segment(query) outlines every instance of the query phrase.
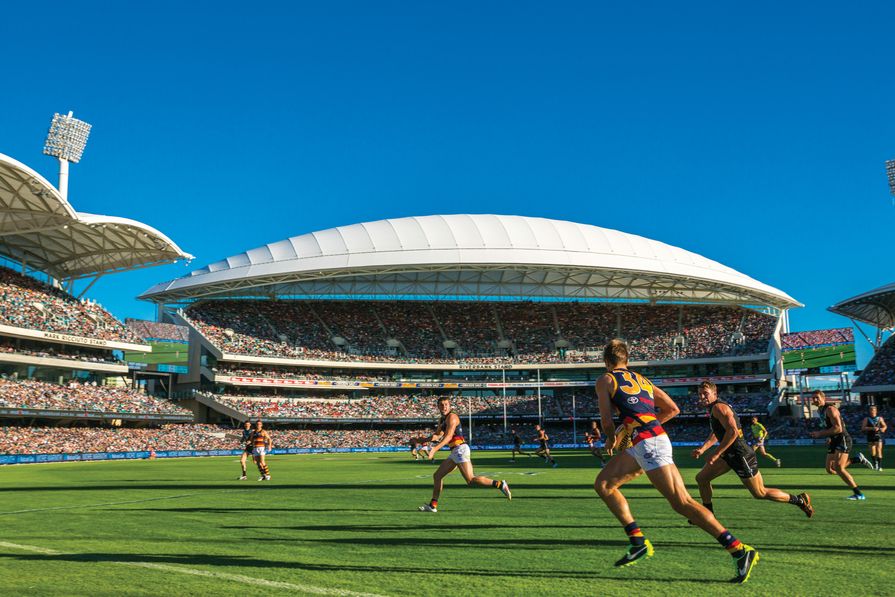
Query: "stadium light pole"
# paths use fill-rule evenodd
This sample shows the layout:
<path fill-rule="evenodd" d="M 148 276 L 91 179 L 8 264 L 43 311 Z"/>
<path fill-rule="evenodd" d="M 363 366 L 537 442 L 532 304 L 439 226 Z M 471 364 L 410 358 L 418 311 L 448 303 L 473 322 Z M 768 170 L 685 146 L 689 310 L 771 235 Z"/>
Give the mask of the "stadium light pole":
<path fill-rule="evenodd" d="M 888 181 L 890 192 L 892 196 L 893 205 L 895 205 L 895 159 L 891 160 L 887 160 L 885 164 Z"/>
<path fill-rule="evenodd" d="M 68 115 L 54 114 L 48 133 L 43 151 L 44 154 L 56 157 L 59 161 L 59 176 L 58 189 L 63 199 L 67 200 L 68 188 L 69 162 L 76 163 L 80 161 L 90 133 L 91 125 L 83 121 L 73 118 L 73 112 L 69 111 Z"/>

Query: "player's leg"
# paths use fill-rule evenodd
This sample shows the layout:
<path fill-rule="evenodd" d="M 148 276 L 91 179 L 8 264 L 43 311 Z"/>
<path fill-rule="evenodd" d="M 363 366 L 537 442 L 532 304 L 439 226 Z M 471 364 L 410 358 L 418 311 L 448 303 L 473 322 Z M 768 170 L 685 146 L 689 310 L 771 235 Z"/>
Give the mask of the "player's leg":
<path fill-rule="evenodd" d="M 869 444 L 870 448 L 871 456 L 875 470 L 881 470 L 882 464 L 882 441 L 877 441 Z"/>
<path fill-rule="evenodd" d="M 622 451 L 605 465 L 595 480 L 594 489 L 612 513 L 621 524 L 629 540 L 630 545 L 624 556 L 615 562 L 615 566 L 628 566 L 643 558 L 651 557 L 654 552 L 652 545 L 644 535 L 631 512 L 627 501 L 620 489 L 623 485 L 643 473 L 641 466 L 633 456 Z"/>
<path fill-rule="evenodd" d="M 765 446 L 763 443 L 756 447 L 756 452 L 761 455 L 774 462 L 779 467 L 782 462 L 767 451 Z"/>
<path fill-rule="evenodd" d="M 419 507 L 421 511 L 437 512 L 438 500 L 443 489 L 443 478 L 455 469 L 457 464 L 449 457 L 442 461 L 436 470 L 433 474 L 433 489 L 432 498 L 429 503 Z"/>
<path fill-rule="evenodd" d="M 546 454 L 546 458 L 547 462 L 551 464 L 556 468 L 557 464 L 555 460 L 552 456 L 548 447 L 545 452 Z"/>
<path fill-rule="evenodd" d="M 834 454 L 828 455 L 828 472 L 832 470 L 832 474 L 837 474 L 854 493 L 848 499 L 859 500 L 863 500 L 865 497 L 852 476 L 847 469 L 850 463 L 850 460 L 848 452 L 837 450 Z"/>
<path fill-rule="evenodd" d="M 456 465 L 468 486 L 492 487 L 499 490 L 509 499 L 511 499 L 511 493 L 505 480 L 494 480 L 483 476 L 475 475 L 473 466 L 471 460 L 464 460 Z"/>
<path fill-rule="evenodd" d="M 244 448 L 243 448 L 240 460 L 241 468 L 241 475 L 240 480 L 246 479 L 247 475 L 246 463 L 248 455 Z"/>
<path fill-rule="evenodd" d="M 644 472 L 633 456 L 621 451 L 617 456 L 612 459 L 601 471 L 595 479 L 594 489 L 620 523 L 625 526 L 634 521 L 626 499 L 619 489 L 624 485 Z"/>
<path fill-rule="evenodd" d="M 734 559 L 736 567 L 736 575 L 730 582 L 743 583 L 747 581 L 752 569 L 759 559 L 758 554 L 753 548 L 741 542 L 719 523 L 712 512 L 697 503 L 688 493 L 677 467 L 672 463 L 645 472 L 651 482 L 668 501 L 674 510 L 714 537 Z"/>
<path fill-rule="evenodd" d="M 796 495 L 785 492 L 776 488 L 767 487 L 764 485 L 763 478 L 760 472 L 757 471 L 751 478 L 740 478 L 741 481 L 755 499 L 763 499 L 776 502 L 793 504 L 801 509 L 809 518 L 813 516 L 814 510 L 811 504 L 810 497 L 807 493 L 803 493 Z"/>
<path fill-rule="evenodd" d="M 712 501 L 713 495 L 713 490 L 711 481 L 731 470 L 729 465 L 722 459 L 720 458 L 711 464 L 707 464 L 697 473 L 696 478 L 701 500 L 704 507 L 713 512 L 713 505 Z"/>
<path fill-rule="evenodd" d="M 265 480 L 269 479 L 269 469 L 266 463 L 266 456 L 264 452 L 260 452 L 256 458 L 256 463 L 260 473 L 261 473 L 261 480 Z"/>

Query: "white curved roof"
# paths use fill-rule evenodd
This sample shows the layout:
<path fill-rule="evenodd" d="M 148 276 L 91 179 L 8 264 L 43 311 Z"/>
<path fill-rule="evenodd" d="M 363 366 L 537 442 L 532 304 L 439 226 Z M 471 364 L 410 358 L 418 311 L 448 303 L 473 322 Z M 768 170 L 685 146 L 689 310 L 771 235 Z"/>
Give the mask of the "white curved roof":
<path fill-rule="evenodd" d="M 438 215 L 384 220 L 339 227 L 293 237 L 235 255 L 148 290 L 141 298 L 165 303 L 206 297 L 312 295 L 414 296 L 545 297 L 710 301 L 788 307 L 800 304 L 787 294 L 700 255 L 657 241 L 614 230 L 570 222 L 531 217 L 496 215 Z"/>
<path fill-rule="evenodd" d="M 192 258 L 170 239 L 153 227 L 130 219 L 76 212 L 51 183 L 31 168 L 0 153 L 0 255 L 18 262 L 25 261 L 30 268 L 45 272 L 58 279 L 75 279 Z"/>
<path fill-rule="evenodd" d="M 827 310 L 858 321 L 870 324 L 880 329 L 892 329 L 895 325 L 895 283 L 891 283 L 842 301 Z"/>

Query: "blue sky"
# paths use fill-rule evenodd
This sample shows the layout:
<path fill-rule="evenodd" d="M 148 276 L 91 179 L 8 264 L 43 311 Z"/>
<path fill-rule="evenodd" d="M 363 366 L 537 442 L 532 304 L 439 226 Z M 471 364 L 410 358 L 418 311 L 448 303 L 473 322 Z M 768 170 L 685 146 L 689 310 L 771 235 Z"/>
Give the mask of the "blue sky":
<path fill-rule="evenodd" d="M 70 198 L 77 210 L 136 218 L 162 230 L 197 258 L 196 267 L 258 245 L 322 228 L 389 217 L 443 213 L 504 213 L 568 219 L 652 237 L 708 256 L 791 294 L 807 306 L 791 313 L 793 330 L 849 324 L 825 309 L 838 300 L 892 281 L 890 226 L 895 218 L 882 163 L 895 155 L 891 25 L 895 20 L 893 3 L 707 3 L 532 3 L 338 2 L 316 3 L 28 3 L 6 6 L 0 34 L 4 65 L 0 111 L 0 151 L 28 164 L 55 182 L 56 164 L 40 152 L 51 113 L 71 110 L 95 126 L 82 163 L 72 167 Z M 188 272 L 181 264 L 101 279 L 90 293 L 118 316 L 153 317 L 152 307 L 133 298 L 153 284 Z"/>

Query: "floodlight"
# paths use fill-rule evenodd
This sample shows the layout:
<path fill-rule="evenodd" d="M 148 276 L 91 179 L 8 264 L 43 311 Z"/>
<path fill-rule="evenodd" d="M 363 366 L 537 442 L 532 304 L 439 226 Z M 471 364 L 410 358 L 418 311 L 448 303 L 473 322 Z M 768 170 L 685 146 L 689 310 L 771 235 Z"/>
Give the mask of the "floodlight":
<path fill-rule="evenodd" d="M 43 153 L 64 160 L 75 163 L 79 162 L 83 153 L 91 129 L 91 125 L 83 121 L 73 118 L 71 111 L 68 115 L 54 114 L 46 140 Z"/>
<path fill-rule="evenodd" d="M 890 191 L 894 198 L 895 196 L 895 160 L 887 160 L 886 163 L 886 169 Z"/>

